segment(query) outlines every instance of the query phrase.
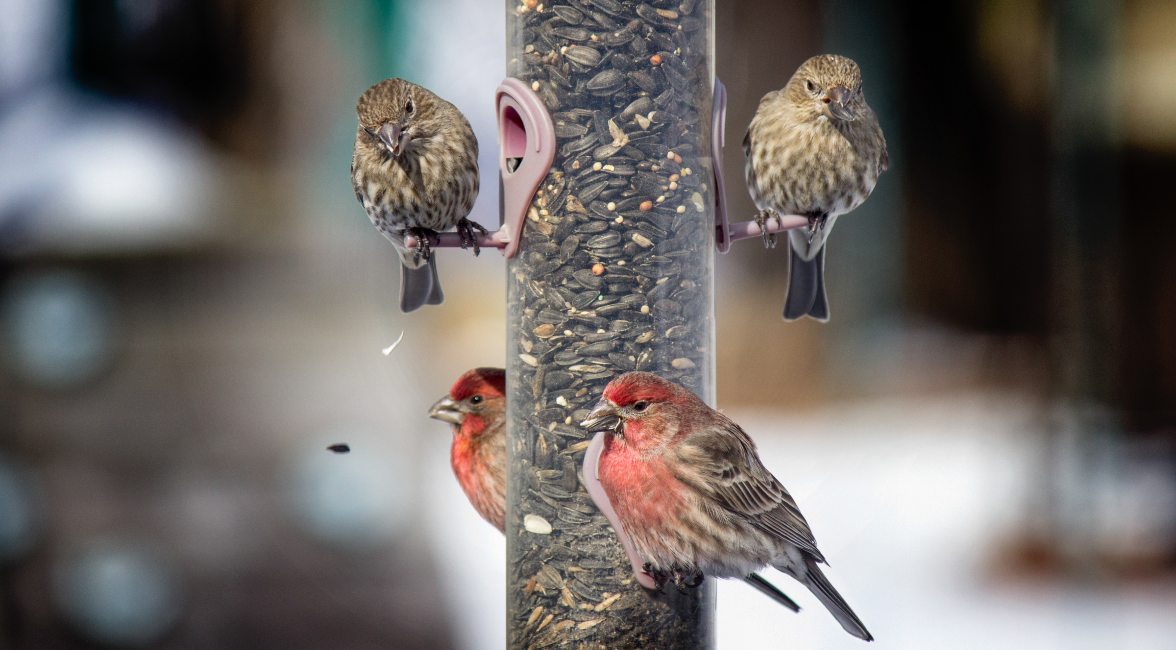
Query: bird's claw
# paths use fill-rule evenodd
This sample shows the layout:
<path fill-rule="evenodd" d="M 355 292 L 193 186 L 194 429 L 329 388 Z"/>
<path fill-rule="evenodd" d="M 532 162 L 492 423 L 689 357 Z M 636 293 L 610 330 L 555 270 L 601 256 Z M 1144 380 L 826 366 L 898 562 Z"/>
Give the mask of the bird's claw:
<path fill-rule="evenodd" d="M 821 215 L 817 216 L 808 216 L 807 237 L 807 243 L 811 245 L 817 233 L 822 230 L 826 221 L 826 215 Z"/>
<path fill-rule="evenodd" d="M 688 589 L 696 588 L 704 582 L 704 577 L 702 573 L 696 569 L 688 570 L 678 569 L 674 571 L 674 583 L 680 592 L 684 592 Z"/>
<path fill-rule="evenodd" d="M 645 562 L 642 567 L 642 571 L 651 577 L 654 581 L 655 587 L 660 592 L 669 579 L 670 575 L 666 572 L 659 570 L 655 570 L 650 562 Z"/>
<path fill-rule="evenodd" d="M 485 235 L 489 233 L 483 226 L 466 218 L 462 218 L 457 224 L 456 228 L 461 240 L 461 248 L 466 249 L 472 246 L 475 256 L 480 255 L 480 248 L 478 242 L 478 236 L 475 231 L 481 235 Z"/>
<path fill-rule="evenodd" d="M 422 260 L 427 261 L 431 258 L 432 252 L 432 237 L 436 234 L 432 230 L 425 228 L 409 228 L 406 232 L 416 238 L 417 242 L 414 254 L 414 263 L 419 264 Z"/>
<path fill-rule="evenodd" d="M 679 591 L 684 593 L 688 589 L 695 588 L 702 584 L 705 578 L 701 571 L 696 568 L 688 569 L 676 566 L 668 570 L 654 569 L 650 563 L 646 561 L 641 570 L 653 579 L 657 590 L 661 591 L 667 583 L 672 583 Z"/>
<path fill-rule="evenodd" d="M 754 220 L 761 230 L 761 234 L 765 248 L 775 248 L 776 244 L 776 234 L 767 232 L 767 221 L 772 218 L 775 218 L 775 215 L 765 210 L 761 210 L 756 216 Z"/>

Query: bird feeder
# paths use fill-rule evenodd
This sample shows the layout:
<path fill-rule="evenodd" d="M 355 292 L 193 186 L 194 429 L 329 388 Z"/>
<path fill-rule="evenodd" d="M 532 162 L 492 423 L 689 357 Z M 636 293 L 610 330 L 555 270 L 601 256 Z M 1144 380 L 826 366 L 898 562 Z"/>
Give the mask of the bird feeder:
<path fill-rule="evenodd" d="M 613 377 L 631 369 L 649 370 L 684 385 L 713 405 L 715 356 L 713 277 L 716 227 L 712 136 L 713 72 L 713 1 L 631 2 L 616 0 L 525 2 L 507 0 L 507 74 L 519 83 L 508 92 L 524 110 L 512 109 L 500 125 L 504 179 L 526 172 L 530 157 L 552 156 L 550 166 L 522 202 L 506 186 L 504 222 L 522 221 L 520 229 L 505 234 L 518 242 L 508 261 L 507 365 L 510 472 L 507 515 L 508 645 L 513 648 L 587 644 L 596 647 L 712 647 L 714 594 L 712 580 L 696 588 L 649 590 L 641 585 L 614 531 L 581 484 L 580 467 L 592 434 L 578 425 Z M 552 138 L 530 132 L 543 120 L 526 116 L 527 104 L 537 102 L 550 121 Z"/>

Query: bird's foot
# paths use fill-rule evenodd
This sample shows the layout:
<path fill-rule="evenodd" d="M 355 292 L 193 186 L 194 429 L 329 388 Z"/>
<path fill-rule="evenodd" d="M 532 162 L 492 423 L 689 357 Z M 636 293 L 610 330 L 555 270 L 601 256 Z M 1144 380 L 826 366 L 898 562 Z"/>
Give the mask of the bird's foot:
<path fill-rule="evenodd" d="M 415 237 L 417 242 L 414 254 L 414 262 L 418 264 L 423 260 L 428 261 L 432 255 L 432 238 L 437 235 L 435 231 L 426 228 L 414 227 L 406 230 L 405 232 Z"/>
<path fill-rule="evenodd" d="M 821 214 L 823 215 L 811 216 L 808 217 L 807 235 L 807 243 L 811 245 L 817 233 L 823 230 L 828 215 Z"/>
<path fill-rule="evenodd" d="M 679 569 L 674 569 L 673 578 L 674 583 L 680 592 L 684 592 L 688 589 L 696 588 L 704 582 L 704 575 L 697 568 L 691 569 Z"/>
<path fill-rule="evenodd" d="M 462 218 L 457 224 L 456 228 L 461 240 L 461 248 L 466 249 L 472 246 L 475 256 L 480 255 L 480 248 L 478 242 L 478 236 L 475 231 L 482 235 L 488 234 L 488 230 L 481 225 L 466 218 Z"/>
<path fill-rule="evenodd" d="M 775 215 L 766 210 L 761 210 L 756 216 L 754 220 L 761 230 L 761 234 L 765 248 L 775 248 L 776 242 L 776 234 L 767 232 L 767 223 L 769 219 L 775 218 Z"/>
<path fill-rule="evenodd" d="M 654 569 L 650 562 L 645 562 L 641 570 L 652 578 L 658 591 L 661 591 L 665 584 L 669 581 L 671 576 L 670 573 L 665 571 Z"/>

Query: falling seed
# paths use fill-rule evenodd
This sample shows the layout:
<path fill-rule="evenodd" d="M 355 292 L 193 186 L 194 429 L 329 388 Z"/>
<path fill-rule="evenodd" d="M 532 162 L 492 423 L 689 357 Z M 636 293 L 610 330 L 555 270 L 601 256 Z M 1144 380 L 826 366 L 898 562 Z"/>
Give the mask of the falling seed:
<path fill-rule="evenodd" d="M 551 524 L 544 518 L 538 515 L 532 514 L 527 514 L 524 518 L 524 529 L 534 534 L 545 535 L 551 534 L 553 529 Z"/>
<path fill-rule="evenodd" d="M 402 331 L 396 340 L 390 345 L 382 350 L 383 356 L 389 356 L 394 349 L 400 344 L 404 337 L 405 333 L 406 332 Z"/>
<path fill-rule="evenodd" d="M 336 443 L 328 446 L 327 448 L 328 450 L 337 454 L 345 454 L 350 452 L 351 450 L 350 446 L 346 443 Z"/>
<path fill-rule="evenodd" d="M 602 276 L 605 272 L 605 268 L 604 264 L 597 262 L 591 267 L 591 271 L 594 276 Z"/>

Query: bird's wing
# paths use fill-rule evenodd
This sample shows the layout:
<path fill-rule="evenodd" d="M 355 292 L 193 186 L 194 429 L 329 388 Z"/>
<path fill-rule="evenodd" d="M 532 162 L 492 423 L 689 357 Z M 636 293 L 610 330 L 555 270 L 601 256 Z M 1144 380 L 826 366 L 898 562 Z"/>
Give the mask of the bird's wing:
<path fill-rule="evenodd" d="M 684 441 L 681 447 L 684 463 L 689 463 L 697 473 L 698 487 L 726 511 L 744 518 L 761 530 L 779 539 L 789 542 L 810 555 L 819 562 L 824 562 L 824 557 L 818 549 L 811 530 L 793 498 L 780 482 L 765 468 L 759 459 L 753 442 L 738 425 L 724 417 L 721 435 L 708 434 Z M 689 482 L 691 477 L 682 477 Z"/>

